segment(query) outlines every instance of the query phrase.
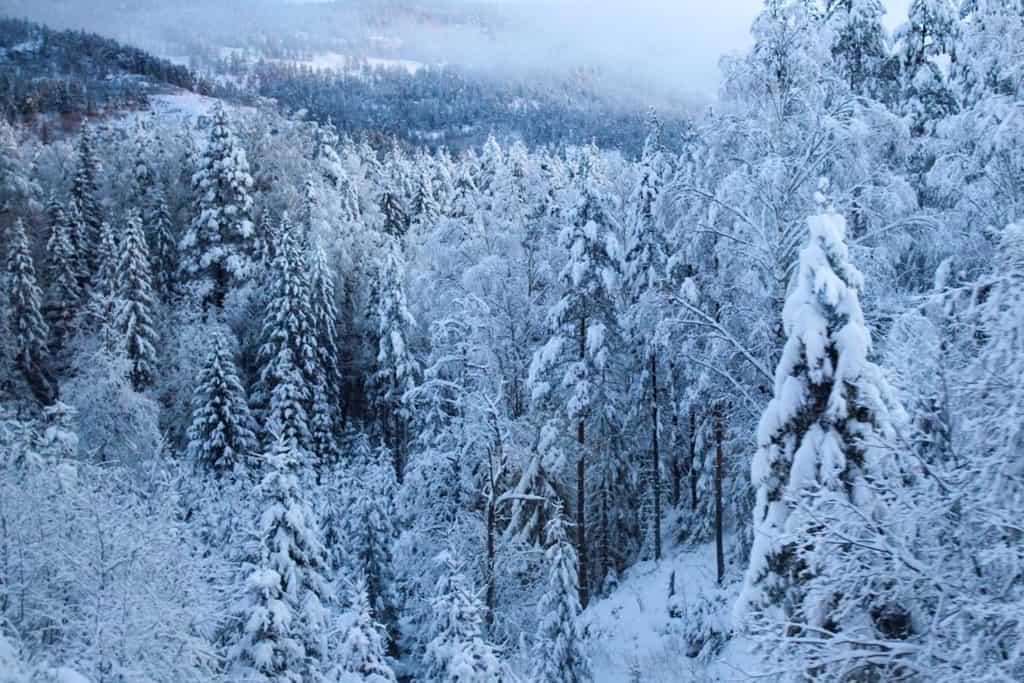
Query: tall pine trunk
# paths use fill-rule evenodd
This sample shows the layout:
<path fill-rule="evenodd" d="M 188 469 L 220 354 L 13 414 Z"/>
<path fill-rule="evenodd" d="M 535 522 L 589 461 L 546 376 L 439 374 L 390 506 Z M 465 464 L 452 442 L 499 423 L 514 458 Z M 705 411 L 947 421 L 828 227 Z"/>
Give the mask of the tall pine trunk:
<path fill-rule="evenodd" d="M 715 534 L 716 552 L 717 580 L 720 585 L 723 581 L 725 568 L 724 563 L 723 532 L 723 498 L 722 494 L 723 474 L 723 432 L 721 410 L 720 406 L 715 408 L 715 433 L 716 449 L 715 472 Z"/>
<path fill-rule="evenodd" d="M 652 453 L 650 466 L 651 488 L 651 494 L 653 498 L 653 517 L 650 521 L 652 528 L 654 557 L 656 561 L 661 559 L 661 494 L 660 459 L 658 433 L 658 395 L 657 372 L 657 354 L 652 351 L 650 359 L 650 369 L 652 381 Z"/>
<path fill-rule="evenodd" d="M 584 419 L 580 418 L 577 425 L 577 440 L 579 449 L 577 467 L 577 541 L 579 600 L 581 608 L 585 609 L 589 602 L 588 569 L 588 552 L 586 538 L 586 523 L 585 508 L 586 504 L 585 427 Z M 586 346 L 586 319 L 581 317 L 579 331 L 579 356 L 581 361 L 585 360 Z"/>

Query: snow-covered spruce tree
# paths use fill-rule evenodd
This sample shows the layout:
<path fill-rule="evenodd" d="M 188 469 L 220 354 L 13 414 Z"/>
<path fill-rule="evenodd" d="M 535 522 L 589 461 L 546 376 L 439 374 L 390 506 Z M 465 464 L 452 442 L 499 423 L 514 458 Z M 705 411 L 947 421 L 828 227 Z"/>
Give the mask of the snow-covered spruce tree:
<path fill-rule="evenodd" d="M 177 243 L 174 235 L 171 215 L 164 192 L 159 187 L 153 191 L 153 208 L 148 229 L 149 246 L 151 261 L 151 271 L 154 288 L 162 300 L 166 302 L 170 300 L 175 290 L 179 268 L 179 257 Z"/>
<path fill-rule="evenodd" d="M 42 301 L 42 292 L 37 282 L 36 275 L 23 221 L 18 218 L 8 232 L 9 248 L 4 284 L 7 291 L 6 324 L 12 347 L 12 355 L 17 367 L 30 386 L 35 397 L 45 405 L 51 403 L 57 393 L 44 367 L 47 356 L 48 327 L 41 311 Z"/>
<path fill-rule="evenodd" d="M 349 592 L 348 614 L 349 624 L 340 643 L 336 657 L 338 667 L 337 678 L 338 683 L 396 683 L 396 676 L 388 662 L 387 653 L 387 637 L 381 625 L 374 621 L 365 585 L 362 581 L 356 581 Z"/>
<path fill-rule="evenodd" d="M 192 418 L 188 433 L 187 458 L 196 466 L 207 470 L 218 476 L 246 468 L 251 458 L 257 453 L 258 445 L 244 389 L 238 377 L 227 341 L 222 334 L 216 334 L 211 350 L 199 375 L 194 393 Z"/>
<path fill-rule="evenodd" d="M 650 420 L 650 455 L 641 478 L 644 483 L 641 506 L 644 538 L 643 551 L 645 558 L 661 559 L 661 524 L 662 516 L 659 396 L 659 378 L 665 385 L 664 369 L 659 367 L 660 351 L 656 343 L 655 329 L 659 318 L 658 297 L 663 286 L 667 262 L 666 232 L 659 223 L 656 211 L 667 171 L 661 147 L 661 125 L 653 111 L 650 115 L 649 129 L 640 163 L 640 176 L 630 199 L 631 211 L 623 269 L 623 288 L 626 298 L 625 324 L 633 346 L 634 376 L 638 379 L 631 388 L 639 419 Z M 665 393 L 662 385 L 662 401 Z"/>
<path fill-rule="evenodd" d="M 564 293 L 548 312 L 551 337 L 535 354 L 529 370 L 529 381 L 535 401 L 549 398 L 567 422 L 576 440 L 576 516 L 580 603 L 585 607 L 589 600 L 589 549 L 587 541 L 587 464 L 590 454 L 586 439 L 588 424 L 592 431 L 598 431 L 612 407 L 612 394 L 605 380 L 610 354 L 618 335 L 616 291 L 618 273 L 615 259 L 609 251 L 606 204 L 596 150 L 588 150 L 581 155 L 575 180 L 574 199 L 568 222 L 559 235 L 559 244 L 570 255 L 560 275 Z"/>
<path fill-rule="evenodd" d="M 135 390 L 141 391 L 150 386 L 154 380 L 157 372 L 156 333 L 154 323 L 154 299 L 151 285 L 149 251 L 139 214 L 131 208 L 126 218 L 126 226 L 121 245 L 117 276 L 117 295 L 118 301 L 115 317 L 115 325 L 122 338 L 123 347 L 132 367 L 130 374 Z"/>
<path fill-rule="evenodd" d="M 49 324 L 51 350 L 59 355 L 64 348 L 66 342 L 74 330 L 74 322 L 78 313 L 82 298 L 80 264 L 74 242 L 73 229 L 61 204 L 52 197 L 48 209 L 50 221 L 50 235 L 46 245 L 48 260 L 48 281 L 46 296 L 45 316 Z"/>
<path fill-rule="evenodd" d="M 888 41 L 882 21 L 885 9 L 881 0 L 827 0 L 825 10 L 825 21 L 833 33 L 832 53 L 836 69 L 847 83 L 851 92 L 864 97 L 869 97 L 883 101 L 892 97 L 893 93 L 886 92 L 888 85 L 887 68 L 895 73 L 895 65 L 891 63 Z"/>
<path fill-rule="evenodd" d="M 505 679 L 503 667 L 493 646 L 485 640 L 483 633 L 483 606 L 478 597 L 468 584 L 455 560 L 447 553 L 437 560 L 444 563 L 443 573 L 437 584 L 432 602 L 434 622 L 431 626 L 432 638 L 427 645 L 424 660 L 424 679 L 440 683 L 498 683 Z"/>
<path fill-rule="evenodd" d="M 382 228 L 383 233 L 395 239 L 397 243 L 403 245 L 410 226 L 410 217 L 407 202 L 410 192 L 407 184 L 409 172 L 408 160 L 396 141 L 386 157 L 379 191 L 378 204 L 383 220 Z"/>
<path fill-rule="evenodd" d="M 296 441 L 275 434 L 273 445 L 264 456 L 264 476 L 257 489 L 258 507 L 256 549 L 248 570 L 244 596 L 236 607 L 238 635 L 228 652 L 229 677 L 236 680 L 282 683 L 308 683 L 319 681 L 330 666 L 327 635 L 329 628 L 327 607 L 326 552 L 322 544 L 318 522 L 312 511 L 301 483 L 300 472 L 304 458 Z"/>
<path fill-rule="evenodd" d="M 582 649 L 582 635 L 577 621 L 581 611 L 578 594 L 575 550 L 566 538 L 560 506 L 555 506 L 546 529 L 546 541 L 545 562 L 547 573 L 547 587 L 537 607 L 540 629 L 534 641 L 534 667 L 531 679 L 548 683 L 583 683 L 592 679 L 588 658 Z"/>
<path fill-rule="evenodd" d="M 318 243 L 308 253 L 310 288 L 310 313 L 316 344 L 317 362 L 323 378 L 323 389 L 331 407 L 328 417 L 332 422 L 336 420 L 340 409 L 342 377 L 340 367 L 340 355 L 338 343 L 338 319 L 337 288 L 333 272 L 328 264 L 326 253 Z M 336 426 L 332 426 L 332 430 L 337 431 Z"/>
<path fill-rule="evenodd" d="M 196 197 L 195 216 L 180 244 L 184 271 L 189 278 L 202 281 L 206 290 L 206 301 L 220 307 L 228 291 L 249 281 L 254 271 L 253 259 L 258 250 L 255 228 L 252 218 L 253 202 L 251 194 L 253 182 L 245 152 L 235 137 L 225 110 L 219 103 L 213 112 L 213 122 L 208 143 L 191 183 Z"/>
<path fill-rule="evenodd" d="M 79 140 L 77 167 L 73 181 L 71 196 L 81 218 L 81 239 L 77 246 L 81 257 L 87 267 L 83 277 L 91 277 L 97 266 L 96 254 L 101 238 L 101 228 L 104 218 L 98 195 L 98 182 L 101 169 L 97 153 L 93 126 L 86 125 L 82 128 Z"/>
<path fill-rule="evenodd" d="M 414 386 L 420 368 L 409 347 L 409 338 L 415 322 L 408 308 L 405 289 L 404 259 L 398 241 L 384 236 L 380 242 L 380 258 L 373 276 L 370 313 L 377 353 L 374 371 L 370 379 L 370 386 L 385 440 L 392 452 L 396 477 L 400 484 L 403 480 L 405 467 L 406 431 L 409 416 L 406 395 Z"/>
<path fill-rule="evenodd" d="M 106 329 L 112 327 L 119 289 L 118 285 L 119 243 L 117 234 L 108 222 L 103 222 L 100 227 L 100 239 L 94 251 L 94 267 L 89 284 L 87 309 L 90 324 L 95 329 Z"/>
<path fill-rule="evenodd" d="M 858 299 L 864 278 L 850 262 L 845 241 L 846 222 L 818 192 L 822 213 L 808 219 L 809 243 L 802 249 L 795 284 L 783 311 L 788 339 L 776 372 L 774 396 L 762 416 L 757 435 L 758 448 L 750 468 L 756 492 L 753 546 L 746 578 L 736 609 L 736 618 L 766 640 L 782 640 L 805 627 L 816 635 L 839 631 L 864 615 L 835 612 L 836 597 L 828 592 L 828 581 L 812 590 L 808 582 L 844 569 L 830 565 L 825 523 L 840 524 L 836 515 L 874 520 L 885 514 L 874 479 L 880 472 L 879 451 L 892 436 L 886 404 L 887 387 L 878 370 L 867 358 L 872 343 Z"/>
<path fill-rule="evenodd" d="M 270 396 L 265 425 L 265 439 L 272 440 L 277 438 L 272 430 L 277 430 L 282 437 L 295 441 L 301 449 L 303 457 L 312 458 L 316 455 L 310 451 L 312 441 L 309 425 L 309 414 L 306 407 L 309 402 L 310 390 L 294 360 L 291 349 L 285 347 L 274 357 L 271 371 L 276 382 Z M 310 460 L 302 462 L 303 466 L 315 464 Z"/>
<path fill-rule="evenodd" d="M 267 299 L 257 356 L 258 378 L 253 391 L 253 401 L 266 429 L 270 423 L 270 413 L 278 411 L 279 426 L 288 428 L 303 448 L 309 448 L 308 415 L 312 405 L 312 390 L 323 378 L 318 359 L 318 348 L 310 304 L 310 289 L 306 263 L 297 245 L 291 222 L 285 215 L 276 236 L 275 256 L 267 275 L 266 295 Z M 295 413 L 289 408 L 289 419 L 280 413 L 284 401 L 294 402 Z M 298 418 L 300 411 L 302 425 L 292 423 L 292 418 Z M 286 381 L 290 384 L 286 389 L 277 389 Z M 279 404 L 275 409 L 275 395 Z"/>

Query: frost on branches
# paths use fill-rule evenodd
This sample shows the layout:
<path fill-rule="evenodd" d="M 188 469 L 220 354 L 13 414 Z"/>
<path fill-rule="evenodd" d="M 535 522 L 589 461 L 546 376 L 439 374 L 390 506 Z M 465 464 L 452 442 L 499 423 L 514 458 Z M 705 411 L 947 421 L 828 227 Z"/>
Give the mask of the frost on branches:
<path fill-rule="evenodd" d="M 804 629 L 815 637 L 840 631 L 864 617 L 838 608 L 840 599 L 819 576 L 833 579 L 845 569 L 836 565 L 827 530 L 843 525 L 848 517 L 874 524 L 884 518 L 885 510 L 877 490 L 884 463 L 880 448 L 893 437 L 885 404 L 887 390 L 877 368 L 867 359 L 871 344 L 859 300 L 864 278 L 850 262 L 845 239 L 846 221 L 826 205 L 822 214 L 808 219 L 810 241 L 801 252 L 795 286 L 785 304 L 784 321 L 788 339 L 776 372 L 774 396 L 761 418 L 751 474 L 757 493 L 754 516 L 755 538 L 746 579 L 737 608 L 737 617 L 752 620 L 755 630 L 769 639 Z"/>

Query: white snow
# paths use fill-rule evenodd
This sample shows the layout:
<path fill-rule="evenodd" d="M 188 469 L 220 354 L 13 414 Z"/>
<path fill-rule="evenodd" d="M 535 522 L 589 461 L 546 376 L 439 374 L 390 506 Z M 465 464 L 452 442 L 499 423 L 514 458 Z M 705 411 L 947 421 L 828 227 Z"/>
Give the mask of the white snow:
<path fill-rule="evenodd" d="M 750 642 L 736 636 L 708 664 L 689 658 L 682 630 L 692 608 L 701 597 L 717 591 L 714 545 L 709 543 L 701 546 L 671 549 L 660 563 L 640 562 L 626 572 L 618 588 L 607 598 L 593 601 L 581 617 L 593 670 L 595 683 L 629 683 L 631 666 L 639 665 L 644 683 L 687 683 L 691 681 L 745 681 L 757 662 L 749 651 Z M 683 612 L 682 619 L 671 619 L 668 613 L 670 576 L 674 570 L 677 596 L 673 601 Z M 723 618 L 727 620 L 739 585 L 735 583 L 726 589 L 728 601 Z"/>

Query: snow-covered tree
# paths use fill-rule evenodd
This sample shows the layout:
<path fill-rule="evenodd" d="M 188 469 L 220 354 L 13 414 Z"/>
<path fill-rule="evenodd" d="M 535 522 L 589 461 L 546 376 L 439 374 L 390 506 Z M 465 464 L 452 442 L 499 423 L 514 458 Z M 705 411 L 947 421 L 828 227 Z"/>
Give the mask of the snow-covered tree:
<path fill-rule="evenodd" d="M 762 416 L 757 435 L 758 448 L 751 466 L 751 477 L 757 493 L 754 515 L 754 541 L 747 576 L 737 607 L 738 617 L 766 620 L 764 628 L 785 631 L 797 623 L 817 633 L 840 629 L 856 615 L 836 613 L 832 595 L 808 587 L 813 577 L 842 569 L 829 565 L 830 550 L 820 520 L 839 503 L 849 507 L 842 513 L 877 520 L 885 511 L 874 482 L 880 474 L 879 451 L 892 437 L 885 380 L 868 358 L 872 342 L 860 304 L 863 276 L 851 263 L 845 241 L 846 221 L 818 194 L 824 212 L 808 219 L 809 243 L 802 249 L 795 285 L 785 304 L 784 321 L 788 339 L 777 370 L 774 396 Z"/>
<path fill-rule="evenodd" d="M 132 364 L 131 377 L 137 391 L 141 391 L 151 385 L 157 373 L 156 334 L 154 320 L 154 298 L 151 284 L 149 251 L 139 214 L 134 210 L 130 210 L 126 219 L 126 225 L 121 244 L 117 274 L 117 306 L 115 314 L 115 324 L 126 354 Z"/>
<path fill-rule="evenodd" d="M 295 440 L 278 436 L 264 457 L 264 476 L 257 489 L 259 500 L 254 555 L 247 569 L 244 597 L 236 607 L 238 635 L 228 651 L 230 676 L 241 680 L 305 683 L 319 680 L 330 664 L 327 642 L 329 612 L 327 608 L 326 553 L 322 543 L 320 528 L 301 483 L 302 456 Z"/>
<path fill-rule="evenodd" d="M 585 606 L 589 600 L 587 524 L 586 519 L 588 481 L 586 467 L 592 452 L 586 440 L 587 427 L 597 432 L 612 411 L 613 393 L 607 380 L 610 358 L 618 334 L 617 299 L 618 275 L 617 262 L 609 247 L 607 203 L 597 150 L 590 149 L 580 155 L 569 222 L 559 234 L 559 244 L 569 255 L 560 277 L 564 294 L 549 310 L 550 338 L 534 355 L 529 374 L 535 400 L 551 398 L 576 439 L 576 514 L 580 601 Z"/>
<path fill-rule="evenodd" d="M 339 670 L 338 683 L 396 683 L 397 678 L 388 661 L 386 644 L 387 638 L 381 625 L 375 622 L 365 586 L 362 582 L 356 581 L 349 592 L 348 618 L 349 624 L 341 640 L 336 657 Z"/>
<path fill-rule="evenodd" d="M 424 674 L 429 680 L 441 683 L 498 683 L 504 679 L 503 667 L 493 646 L 485 640 L 483 633 L 483 608 L 478 598 L 466 581 L 454 559 L 450 555 L 438 559 L 445 564 L 442 575 L 436 587 L 432 604 L 435 620 L 432 626 L 433 637 L 427 645 L 424 664 L 426 669 Z"/>
<path fill-rule="evenodd" d="M 561 510 L 556 506 L 547 525 L 546 534 L 545 568 L 547 572 L 547 582 L 543 596 L 537 606 L 540 627 L 534 642 L 534 667 L 532 673 L 533 680 L 555 683 L 582 683 L 592 680 L 589 661 L 582 647 L 583 636 L 578 621 L 581 610 L 578 595 L 575 551 L 566 536 L 563 523 Z"/>
<path fill-rule="evenodd" d="M 48 281 L 45 312 L 51 336 L 51 349 L 56 353 L 60 353 L 74 330 L 74 323 L 82 301 L 80 262 L 74 241 L 73 230 L 61 205 L 55 199 L 51 199 L 48 211 L 50 219 L 50 234 L 47 244 L 48 268 Z"/>
<path fill-rule="evenodd" d="M 37 399 L 47 405 L 56 395 L 44 366 L 47 357 L 48 327 L 42 313 L 42 292 L 37 282 L 35 270 L 23 221 L 19 218 L 8 232 L 9 243 L 7 264 L 4 283 L 7 291 L 6 325 L 13 347 L 12 355 L 18 368 L 30 385 Z"/>
<path fill-rule="evenodd" d="M 419 366 L 409 347 L 410 333 L 416 324 L 408 308 L 405 287 L 404 259 L 397 241 L 386 237 L 379 243 L 381 252 L 372 284 L 371 323 L 376 342 L 376 363 L 370 383 L 373 394 L 373 402 L 380 412 L 379 417 L 386 440 L 392 451 L 396 476 L 400 484 L 404 477 L 406 428 L 408 419 L 406 395 L 415 385 Z"/>
<path fill-rule="evenodd" d="M 160 188 L 153 190 L 153 209 L 148 227 L 149 248 L 151 259 L 151 269 L 154 287 L 163 301 L 169 301 L 175 290 L 179 270 L 177 241 L 174 236 L 171 214 L 165 195 Z"/>
<path fill-rule="evenodd" d="M 247 467 L 257 452 L 258 444 L 244 389 L 240 381 L 226 339 L 218 333 L 213 341 L 211 350 L 197 379 L 194 393 L 192 418 L 188 433 L 187 457 L 196 465 L 209 470 L 217 476 L 230 472 L 238 473 Z"/>
<path fill-rule="evenodd" d="M 270 425 L 272 412 L 281 421 L 280 426 L 288 429 L 304 448 L 309 448 L 308 414 L 311 408 L 312 392 L 318 382 L 324 381 L 318 358 L 319 348 L 311 310 L 309 276 L 290 221 L 285 215 L 278 232 L 274 259 L 267 275 L 269 279 L 266 289 L 267 302 L 260 336 L 261 342 L 257 353 L 258 379 L 254 389 L 254 404 L 261 413 L 265 428 Z"/>
<path fill-rule="evenodd" d="M 81 218 L 81 240 L 77 245 L 80 254 L 88 268 L 84 276 L 91 276 L 97 266 L 96 251 L 99 247 L 104 216 L 98 195 L 99 176 L 102 170 L 98 159 L 93 126 L 87 125 L 82 128 L 78 143 L 78 153 L 77 166 L 73 181 L 71 196 Z"/>
<path fill-rule="evenodd" d="M 207 289 L 207 300 L 217 306 L 221 306 L 228 291 L 248 282 L 254 274 L 254 257 L 258 250 L 255 227 L 252 219 L 253 203 L 252 194 L 253 182 L 245 152 L 233 133 L 227 112 L 221 104 L 213 112 L 213 124 L 208 142 L 192 180 L 196 201 L 194 218 L 181 242 L 184 272 L 193 280 L 200 280 Z"/>

